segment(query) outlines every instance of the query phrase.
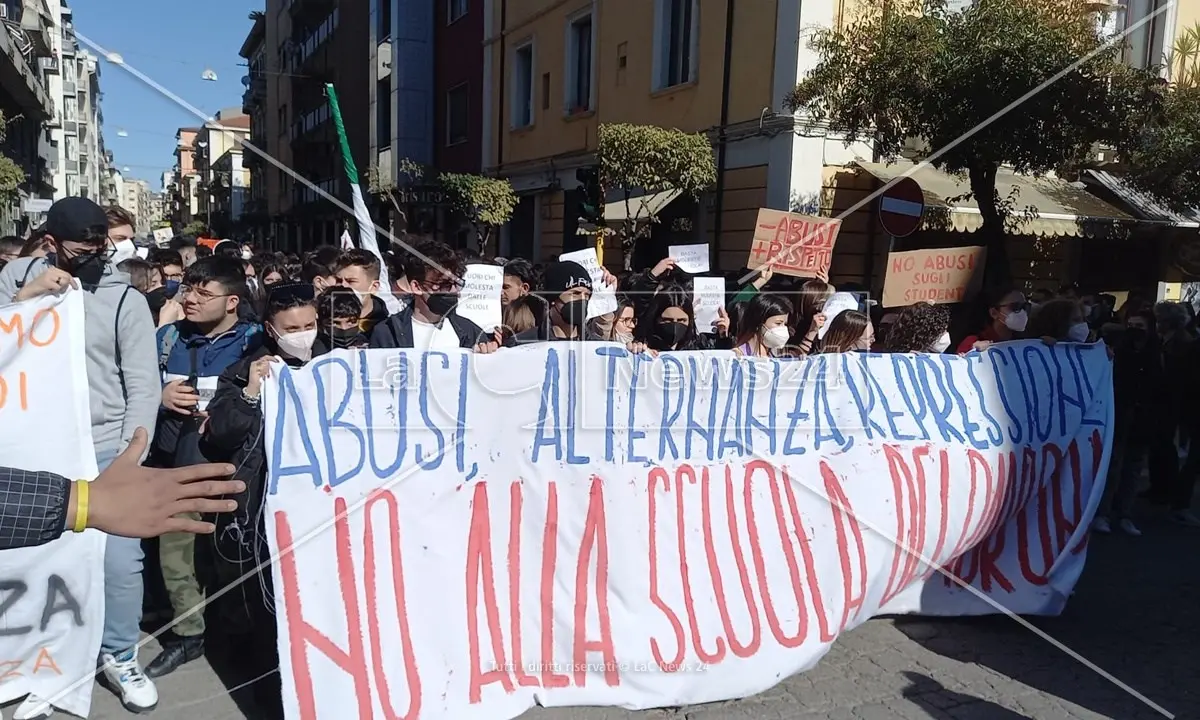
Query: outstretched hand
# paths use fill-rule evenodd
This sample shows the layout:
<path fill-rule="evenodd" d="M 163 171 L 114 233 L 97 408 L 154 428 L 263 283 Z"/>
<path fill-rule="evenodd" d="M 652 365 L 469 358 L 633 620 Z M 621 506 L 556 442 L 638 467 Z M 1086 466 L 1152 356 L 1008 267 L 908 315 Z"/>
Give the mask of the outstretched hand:
<path fill-rule="evenodd" d="M 175 469 L 144 468 L 138 463 L 147 445 L 147 432 L 138 427 L 127 449 L 89 485 L 87 526 L 114 535 L 135 538 L 147 538 L 173 532 L 209 534 L 216 530 L 212 523 L 189 519 L 183 514 L 231 512 L 237 508 L 237 501 L 219 498 L 244 491 L 245 483 L 228 479 L 236 471 L 232 465 L 222 463 L 197 465 Z M 77 489 L 73 487 L 67 526 L 73 526 L 77 507 L 76 499 Z"/>

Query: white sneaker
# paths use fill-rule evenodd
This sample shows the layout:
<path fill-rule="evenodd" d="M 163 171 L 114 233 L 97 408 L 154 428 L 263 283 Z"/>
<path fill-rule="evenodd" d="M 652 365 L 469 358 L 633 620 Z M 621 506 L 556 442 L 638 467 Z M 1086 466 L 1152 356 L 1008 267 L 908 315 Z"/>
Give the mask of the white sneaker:
<path fill-rule="evenodd" d="M 1112 530 L 1109 520 L 1103 516 L 1097 515 L 1091 523 L 1091 531 L 1101 534 L 1110 534 Z"/>
<path fill-rule="evenodd" d="M 117 655 L 105 654 L 101 658 L 103 675 L 111 691 L 119 695 L 122 704 L 129 712 L 144 713 L 153 710 L 157 705 L 159 698 L 155 684 L 144 673 L 138 662 L 136 647 Z"/>
<path fill-rule="evenodd" d="M 14 720 L 41 720 L 45 718 L 49 718 L 53 715 L 54 711 L 53 707 L 45 700 L 38 696 L 30 693 L 15 711 L 13 716 Z"/>
<path fill-rule="evenodd" d="M 1200 527 L 1200 519 L 1191 510 L 1181 510 L 1172 513 L 1172 519 L 1179 524 L 1188 527 Z"/>
<path fill-rule="evenodd" d="M 1139 537 L 1143 534 L 1132 521 L 1127 518 L 1123 518 L 1117 523 L 1120 530 L 1127 535 L 1134 537 Z"/>

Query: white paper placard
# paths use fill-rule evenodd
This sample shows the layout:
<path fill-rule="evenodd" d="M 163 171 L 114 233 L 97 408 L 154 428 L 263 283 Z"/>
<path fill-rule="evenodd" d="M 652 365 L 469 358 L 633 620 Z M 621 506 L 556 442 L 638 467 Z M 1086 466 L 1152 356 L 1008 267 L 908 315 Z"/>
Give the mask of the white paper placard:
<path fill-rule="evenodd" d="M 159 247 L 165 247 L 173 237 L 173 232 L 171 228 L 160 228 L 153 231 L 153 235 L 156 243 Z"/>
<path fill-rule="evenodd" d="M 463 277 L 464 283 L 457 308 L 458 315 L 471 320 L 486 332 L 490 332 L 502 322 L 501 293 L 503 282 L 503 267 L 489 264 L 472 264 L 467 266 Z"/>
<path fill-rule="evenodd" d="M 711 332 L 713 323 L 718 319 L 719 309 L 724 306 L 726 285 L 724 278 L 696 277 L 693 281 L 693 305 L 696 330 L 700 333 Z"/>
<path fill-rule="evenodd" d="M 81 534 L 69 533 L 41 546 L 0 551 L 0 577 L 7 583 L 2 614 L 4 631 L 0 639 L 0 657 L 7 673 L 0 684 L 0 705 L 32 693 L 51 701 L 59 709 L 82 718 L 89 715 L 93 682 L 78 682 L 94 672 L 105 617 L 104 584 L 105 534 L 91 529 Z M 85 330 L 84 292 L 72 290 L 62 296 L 45 296 L 0 308 L 0 386 L 7 390 L 0 394 L 0 455 L 3 465 L 29 471 L 48 471 L 70 478 L 95 478 L 97 469 L 92 437 L 84 340 Z"/>
<path fill-rule="evenodd" d="M 708 244 L 690 244 L 688 245 L 674 245 L 669 247 L 669 256 L 676 261 L 676 266 L 686 272 L 694 274 L 710 271 L 710 249 Z"/>
<path fill-rule="evenodd" d="M 578 263 L 586 269 L 591 277 L 593 284 L 592 296 L 588 305 L 587 320 L 616 311 L 618 305 L 614 289 L 605 284 L 603 271 L 598 261 L 595 248 L 586 248 L 581 250 L 563 254 L 559 256 L 559 261 L 570 261 Z"/>

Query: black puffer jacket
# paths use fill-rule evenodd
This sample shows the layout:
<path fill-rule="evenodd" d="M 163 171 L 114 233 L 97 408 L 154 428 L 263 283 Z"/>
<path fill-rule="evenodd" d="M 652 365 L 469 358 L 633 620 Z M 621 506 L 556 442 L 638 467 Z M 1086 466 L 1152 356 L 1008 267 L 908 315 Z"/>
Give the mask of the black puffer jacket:
<path fill-rule="evenodd" d="M 221 586 L 234 581 L 269 558 L 270 554 L 265 533 L 264 512 L 267 474 L 264 427 L 261 403 L 251 404 L 242 394 L 248 383 L 250 367 L 256 360 L 269 355 L 279 355 L 274 346 L 264 346 L 231 366 L 220 376 L 213 400 L 208 407 L 209 416 L 200 449 L 211 462 L 231 462 L 236 468 L 235 477 L 245 482 L 247 490 L 235 498 L 238 502 L 238 509 L 232 513 L 222 514 L 212 519 L 217 529 L 213 537 L 215 581 Z M 313 348 L 313 357 L 328 353 L 328 348 L 318 336 Z M 298 360 L 286 360 L 292 368 L 304 365 Z M 264 568 L 263 575 L 266 587 L 270 586 L 269 576 Z M 259 585 L 252 579 L 242 585 Z"/>

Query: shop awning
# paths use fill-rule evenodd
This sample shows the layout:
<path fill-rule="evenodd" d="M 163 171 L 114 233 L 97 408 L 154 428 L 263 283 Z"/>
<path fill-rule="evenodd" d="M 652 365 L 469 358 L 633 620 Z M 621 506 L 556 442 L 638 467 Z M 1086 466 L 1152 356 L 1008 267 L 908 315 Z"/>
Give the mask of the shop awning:
<path fill-rule="evenodd" d="M 627 204 L 623 198 L 606 199 L 604 210 L 605 222 L 610 226 L 624 222 L 628 217 L 638 221 L 646 221 L 653 217 L 682 194 L 680 190 L 671 189 L 630 198 Z"/>
<path fill-rule="evenodd" d="M 1014 187 L 1019 191 L 1014 200 L 1018 211 L 1031 207 L 1036 209 L 1036 216 L 1023 221 L 1019 232 L 1041 236 L 1088 236 L 1110 232 L 1113 225 L 1139 222 L 1137 218 L 1103 201 L 1082 188 L 1057 178 L 1040 178 L 1018 174 L 1002 167 L 997 174 L 997 192 L 1001 198 L 1008 198 Z M 952 229 L 962 232 L 974 232 L 982 227 L 982 218 L 974 199 L 949 201 L 967 194 L 970 190 L 967 180 L 927 165 L 913 172 L 914 163 L 905 160 L 889 164 L 861 162 L 854 163 L 885 183 L 906 174 L 920 185 L 924 193 L 927 208 L 941 208 L 946 212 Z M 927 211 L 926 227 L 930 226 L 931 215 Z"/>
<path fill-rule="evenodd" d="M 1164 205 L 1149 195 L 1138 190 L 1117 175 L 1101 170 L 1086 170 L 1083 175 L 1083 182 L 1103 188 L 1129 207 L 1131 211 L 1141 219 L 1146 221 L 1157 222 L 1179 227 L 1200 227 L 1200 209 L 1193 209 L 1189 212 L 1177 212 Z"/>

